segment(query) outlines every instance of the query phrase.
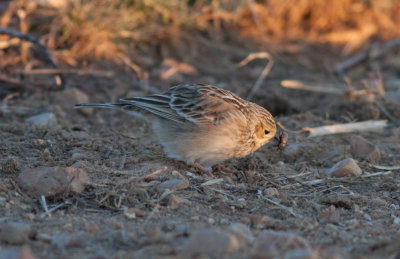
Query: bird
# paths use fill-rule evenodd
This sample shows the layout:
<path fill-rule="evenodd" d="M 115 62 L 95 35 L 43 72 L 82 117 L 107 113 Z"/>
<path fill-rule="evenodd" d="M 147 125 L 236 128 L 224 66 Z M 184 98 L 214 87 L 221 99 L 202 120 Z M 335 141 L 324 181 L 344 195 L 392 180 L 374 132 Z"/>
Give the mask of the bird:
<path fill-rule="evenodd" d="M 75 105 L 75 108 L 104 108 L 120 110 L 149 122 L 154 133 L 163 147 L 167 156 L 174 159 L 185 162 L 188 166 L 193 166 L 210 176 L 212 175 L 208 168 L 218 167 L 225 160 L 247 156 L 252 153 L 275 137 L 276 131 L 276 124 L 274 118 L 269 111 L 253 102 L 246 101 L 230 91 L 212 85 L 200 84 L 181 84 L 172 87 L 164 93 L 145 96 L 121 99 L 115 103 L 84 103 Z"/>

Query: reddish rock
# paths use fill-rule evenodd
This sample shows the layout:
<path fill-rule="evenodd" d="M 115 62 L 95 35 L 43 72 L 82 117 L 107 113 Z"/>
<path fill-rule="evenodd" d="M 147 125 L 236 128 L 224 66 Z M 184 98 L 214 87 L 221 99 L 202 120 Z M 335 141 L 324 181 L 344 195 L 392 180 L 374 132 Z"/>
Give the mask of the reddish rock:
<path fill-rule="evenodd" d="M 362 171 L 354 159 L 350 158 L 348 158 L 337 163 L 330 169 L 326 171 L 326 174 L 332 177 L 343 177 L 356 176 L 361 175 Z"/>

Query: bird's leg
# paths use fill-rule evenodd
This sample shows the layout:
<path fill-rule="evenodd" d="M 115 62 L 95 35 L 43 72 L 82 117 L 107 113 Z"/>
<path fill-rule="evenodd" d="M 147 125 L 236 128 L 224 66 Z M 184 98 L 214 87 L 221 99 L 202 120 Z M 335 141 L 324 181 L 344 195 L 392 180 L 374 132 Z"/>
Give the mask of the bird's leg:
<path fill-rule="evenodd" d="M 213 178 L 214 177 L 211 171 L 206 168 L 197 162 L 193 163 L 193 166 L 201 171 L 202 173 L 207 175 L 208 176 Z"/>
<path fill-rule="evenodd" d="M 219 171 L 233 174 L 237 173 L 235 171 L 225 167 L 219 164 L 216 164 L 218 165 L 214 165 L 212 168 L 213 173 L 214 172 Z"/>

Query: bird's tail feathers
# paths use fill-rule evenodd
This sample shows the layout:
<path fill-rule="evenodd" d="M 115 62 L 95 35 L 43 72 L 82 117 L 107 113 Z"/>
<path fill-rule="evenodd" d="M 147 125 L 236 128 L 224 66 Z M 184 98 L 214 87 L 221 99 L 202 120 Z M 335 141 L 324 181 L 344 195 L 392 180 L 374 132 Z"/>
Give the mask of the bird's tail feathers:
<path fill-rule="evenodd" d="M 81 103 L 83 104 L 78 104 L 73 107 L 77 109 L 82 108 L 101 108 L 118 109 L 122 109 L 126 108 L 127 104 L 117 103 Z"/>

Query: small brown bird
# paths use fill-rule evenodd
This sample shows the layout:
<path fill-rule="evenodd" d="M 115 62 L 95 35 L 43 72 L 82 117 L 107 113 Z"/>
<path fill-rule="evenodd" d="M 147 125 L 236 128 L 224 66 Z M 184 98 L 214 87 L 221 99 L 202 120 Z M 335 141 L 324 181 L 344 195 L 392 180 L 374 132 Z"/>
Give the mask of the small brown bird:
<path fill-rule="evenodd" d="M 112 103 L 96 104 L 92 103 L 78 104 L 75 108 L 95 107 L 116 109 L 125 111 L 150 122 L 153 130 L 169 157 L 182 161 L 189 165 L 193 165 L 209 175 L 210 173 L 205 167 L 216 165 L 230 158 L 242 157 L 252 153 L 275 136 L 276 132 L 276 125 L 273 116 L 264 108 L 254 103 L 246 101 L 229 91 L 211 85 L 191 84 L 173 86 L 167 92 L 160 94 L 154 94 L 149 96 L 121 99 L 119 103 Z"/>

